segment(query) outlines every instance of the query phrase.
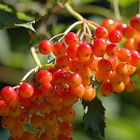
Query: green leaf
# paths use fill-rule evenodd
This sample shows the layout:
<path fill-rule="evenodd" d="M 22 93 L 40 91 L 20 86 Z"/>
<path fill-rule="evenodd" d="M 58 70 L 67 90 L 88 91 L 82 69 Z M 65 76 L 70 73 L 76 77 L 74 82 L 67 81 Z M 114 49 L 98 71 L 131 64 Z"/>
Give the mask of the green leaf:
<path fill-rule="evenodd" d="M 22 27 L 30 29 L 33 31 L 35 31 L 32 25 L 36 22 L 35 21 L 27 22 L 24 23 L 24 22 L 20 20 L 14 15 L 10 13 L 2 11 L 0 11 L 0 29 L 5 29 L 9 28 Z"/>
<path fill-rule="evenodd" d="M 16 27 L 24 27 L 29 29 L 35 32 L 35 28 L 34 30 L 33 25 L 35 22 L 36 21 L 32 21 L 30 22 L 18 24 L 15 24 Z"/>
<path fill-rule="evenodd" d="M 22 23 L 24 22 L 20 20 L 14 15 L 13 15 L 10 13 L 2 11 L 0 11 L 0 29 L 14 28 L 17 27 L 23 27 L 33 30 L 31 31 L 35 31 L 32 25 L 34 23 L 36 22 L 34 21 L 29 22 L 25 23 Z"/>
<path fill-rule="evenodd" d="M 138 0 L 119 0 L 119 4 L 120 6 L 125 8 L 125 7 L 129 6 L 134 3 L 138 2 Z M 113 0 L 107 0 L 112 3 L 115 1 Z"/>
<path fill-rule="evenodd" d="M 85 126 L 85 129 L 89 131 L 91 130 L 92 132 L 90 133 L 98 134 L 104 136 L 105 122 L 105 116 L 104 118 L 105 112 L 104 114 L 105 110 L 100 100 L 96 97 L 95 99 L 90 102 L 85 102 L 83 101 L 82 103 L 85 110 L 85 112 L 83 118 Z M 86 111 L 87 109 L 87 113 Z"/>
<path fill-rule="evenodd" d="M 82 5 L 89 4 L 97 0 L 80 0 L 82 1 L 71 0 L 74 5 Z"/>
<path fill-rule="evenodd" d="M 138 0 L 119 0 L 119 5 L 122 7 L 126 7 L 136 2 L 138 2 Z"/>
<path fill-rule="evenodd" d="M 9 28 L 22 27 L 30 29 L 33 31 L 35 31 L 32 25 L 34 22 L 35 24 L 35 22 L 32 17 L 29 16 L 22 12 L 17 11 L 13 6 L 7 3 L 3 2 L 1 2 L 0 5 L 0 29 L 5 29 Z"/>
<path fill-rule="evenodd" d="M 22 22 L 18 19 L 17 18 L 16 16 L 11 14 L 11 13 L 3 11 L 0 11 L 0 29 L 13 27 L 16 22 L 17 24 Z"/>

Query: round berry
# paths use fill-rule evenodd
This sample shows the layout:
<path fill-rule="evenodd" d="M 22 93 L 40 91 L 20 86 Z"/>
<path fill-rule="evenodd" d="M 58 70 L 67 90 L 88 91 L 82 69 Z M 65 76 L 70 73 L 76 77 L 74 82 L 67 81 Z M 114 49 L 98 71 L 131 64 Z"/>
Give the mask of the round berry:
<path fill-rule="evenodd" d="M 123 34 L 126 38 L 130 38 L 133 37 L 136 31 L 135 30 L 132 26 L 128 25 L 123 29 Z"/>
<path fill-rule="evenodd" d="M 121 48 L 118 52 L 118 57 L 120 61 L 124 62 L 128 62 L 131 58 L 131 54 L 129 50 L 130 49 L 125 48 Z"/>
<path fill-rule="evenodd" d="M 98 61 L 98 66 L 99 70 L 103 72 L 104 73 L 109 73 L 112 69 L 112 65 L 110 61 L 106 59 L 103 58 Z"/>
<path fill-rule="evenodd" d="M 38 48 L 40 53 L 46 55 L 50 53 L 51 53 L 52 49 L 52 46 L 49 40 L 42 40 L 39 45 Z"/>
<path fill-rule="evenodd" d="M 82 82 L 82 77 L 77 73 L 73 73 L 75 74 L 71 74 L 68 79 L 68 82 L 71 87 L 75 87 L 80 85 Z"/>
<path fill-rule="evenodd" d="M 65 47 L 64 43 L 60 42 L 56 42 L 58 43 L 55 43 L 52 47 L 53 54 L 58 57 L 65 55 L 66 51 L 66 45 Z"/>
<path fill-rule="evenodd" d="M 130 22 L 131 26 L 139 32 L 140 32 L 140 18 L 135 16 L 131 18 Z"/>
<path fill-rule="evenodd" d="M 116 44 L 112 43 L 108 45 L 107 44 L 106 50 L 106 54 L 111 57 L 116 56 L 117 56 L 118 52 L 118 46 Z"/>
<path fill-rule="evenodd" d="M 108 35 L 109 40 L 113 43 L 117 43 L 121 41 L 123 36 L 121 32 L 120 31 L 115 29 L 115 30 L 110 31 Z"/>
<path fill-rule="evenodd" d="M 47 70 L 41 70 L 37 72 L 36 75 L 37 81 L 41 84 L 45 84 L 43 83 L 50 82 L 52 80 L 52 76 L 51 72 L 50 72 Z"/>
<path fill-rule="evenodd" d="M 30 83 L 24 82 L 20 85 L 19 90 L 19 95 L 24 98 L 28 98 L 32 96 L 34 92 L 34 88 L 33 87 Z"/>
<path fill-rule="evenodd" d="M 116 23 L 111 19 L 106 18 L 106 20 L 105 18 L 102 22 L 102 26 L 108 29 L 108 31 L 110 31 L 114 29 L 115 29 L 116 25 Z"/>
<path fill-rule="evenodd" d="M 67 45 L 71 46 L 75 46 L 78 42 L 78 38 L 76 34 L 73 32 L 68 32 L 70 33 L 66 34 L 64 38 L 66 43 L 67 43 Z"/>
<path fill-rule="evenodd" d="M 106 48 L 106 41 L 104 39 L 98 38 L 94 40 L 94 45 L 92 45 L 92 51 L 94 52 L 92 52 L 95 56 L 100 57 L 101 57 L 105 54 Z"/>
<path fill-rule="evenodd" d="M 12 86 L 6 86 L 1 90 L 0 95 L 2 98 L 3 99 L 8 103 L 8 102 L 12 102 L 13 101 L 17 98 L 17 94 L 15 90 Z"/>
<path fill-rule="evenodd" d="M 106 96 L 108 96 L 112 94 L 113 90 L 112 84 L 111 83 L 106 81 L 107 82 L 103 82 L 100 87 L 99 89 L 101 94 L 101 95 Z"/>
<path fill-rule="evenodd" d="M 77 57 L 86 57 L 91 55 L 92 51 L 91 46 L 89 44 L 85 43 L 81 43 L 78 48 L 77 53 Z"/>
<path fill-rule="evenodd" d="M 88 87 L 90 86 L 86 87 L 85 88 L 85 92 L 83 96 L 84 101 L 87 101 L 88 102 L 92 100 L 96 97 L 96 93 L 94 88 L 92 87 Z"/>
<path fill-rule="evenodd" d="M 108 31 L 105 27 L 101 26 L 100 26 L 96 28 L 95 32 L 95 36 L 98 38 L 102 38 L 106 39 L 108 36 Z"/>

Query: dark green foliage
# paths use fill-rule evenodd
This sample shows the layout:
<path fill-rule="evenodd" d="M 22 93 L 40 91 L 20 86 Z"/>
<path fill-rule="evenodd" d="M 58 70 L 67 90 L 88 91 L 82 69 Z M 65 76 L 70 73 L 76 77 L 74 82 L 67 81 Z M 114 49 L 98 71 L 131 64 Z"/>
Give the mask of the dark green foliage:
<path fill-rule="evenodd" d="M 88 111 L 86 112 L 85 112 L 83 118 L 85 125 L 85 129 L 89 131 L 93 131 L 90 133 L 101 134 L 103 136 L 104 136 L 105 120 L 105 110 L 100 100 L 96 97 L 93 101 L 89 102 L 85 102 L 83 101 L 82 103 L 85 111 Z"/>

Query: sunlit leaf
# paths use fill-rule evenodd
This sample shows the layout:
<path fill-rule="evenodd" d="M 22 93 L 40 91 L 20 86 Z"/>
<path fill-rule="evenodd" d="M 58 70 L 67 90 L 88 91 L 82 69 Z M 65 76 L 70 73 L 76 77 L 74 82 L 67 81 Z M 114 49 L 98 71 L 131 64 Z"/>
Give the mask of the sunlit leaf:
<path fill-rule="evenodd" d="M 24 27 L 30 29 L 35 32 L 35 29 L 33 28 L 33 24 L 36 22 L 34 21 L 31 22 L 18 24 L 15 24 L 15 26 L 20 27 Z"/>
<path fill-rule="evenodd" d="M 138 2 L 138 0 L 119 0 L 119 5 L 122 7 L 126 7 L 136 2 Z M 115 1 L 113 0 L 107 0 L 112 3 Z"/>

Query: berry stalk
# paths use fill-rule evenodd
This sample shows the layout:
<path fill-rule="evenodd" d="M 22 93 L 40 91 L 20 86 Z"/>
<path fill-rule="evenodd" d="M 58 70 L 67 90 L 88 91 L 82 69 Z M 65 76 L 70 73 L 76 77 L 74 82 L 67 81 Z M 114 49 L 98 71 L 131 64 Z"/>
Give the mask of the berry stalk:
<path fill-rule="evenodd" d="M 33 58 L 37 65 L 37 66 L 41 67 L 41 64 L 39 59 L 36 53 L 36 51 L 34 47 L 31 47 L 30 50 Z"/>

